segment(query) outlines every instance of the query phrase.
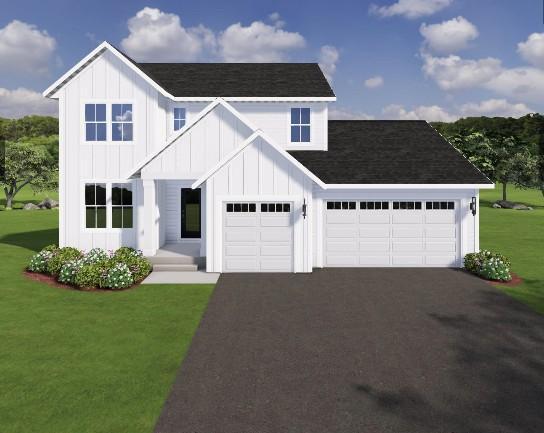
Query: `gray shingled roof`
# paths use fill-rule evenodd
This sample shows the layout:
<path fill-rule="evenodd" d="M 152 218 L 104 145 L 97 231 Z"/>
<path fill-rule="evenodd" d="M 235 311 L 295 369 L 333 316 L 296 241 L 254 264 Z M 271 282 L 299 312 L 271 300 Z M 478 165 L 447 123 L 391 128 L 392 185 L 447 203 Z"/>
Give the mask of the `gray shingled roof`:
<path fill-rule="evenodd" d="M 492 182 L 484 175 L 425 121 L 355 120 L 333 120 L 328 123 L 329 134 L 328 151 L 289 151 L 293 156 L 324 182 L 330 184 L 486 184 Z"/>
<path fill-rule="evenodd" d="M 335 97 L 334 93 L 317 63 L 135 63 L 139 68 L 168 92 L 177 97 Z"/>

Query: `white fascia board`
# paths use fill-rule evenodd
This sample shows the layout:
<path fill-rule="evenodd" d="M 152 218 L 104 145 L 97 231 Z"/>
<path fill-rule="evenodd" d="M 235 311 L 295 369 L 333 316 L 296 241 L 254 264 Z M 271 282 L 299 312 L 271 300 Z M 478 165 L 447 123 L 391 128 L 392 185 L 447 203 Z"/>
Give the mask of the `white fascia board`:
<path fill-rule="evenodd" d="M 388 189 L 392 190 L 397 189 L 405 190 L 410 189 L 424 189 L 428 190 L 445 189 L 495 189 L 495 184 L 325 184 L 323 189 L 330 190 L 338 189 L 349 190 L 359 189 L 366 190 L 381 189 L 379 190 Z"/>
<path fill-rule="evenodd" d="M 218 105 L 219 105 L 220 101 L 216 99 L 205 107 L 192 121 L 188 123 L 182 128 L 174 134 L 167 139 L 164 145 L 144 158 L 143 160 L 139 162 L 129 171 L 125 177 L 127 179 L 131 177 L 143 168 L 163 152 L 178 139 L 198 123 L 203 118 Z"/>
<path fill-rule="evenodd" d="M 152 86 L 156 90 L 166 97 L 172 99 L 175 97 L 172 95 L 159 85 L 130 61 L 113 46 L 106 41 L 105 40 L 79 62 L 50 86 L 42 93 L 43 96 L 53 99 L 57 99 L 57 92 L 69 81 L 76 75 L 78 74 L 94 60 L 101 55 L 103 51 L 108 50 L 111 52 L 120 60 L 139 76 Z"/>
<path fill-rule="evenodd" d="M 338 99 L 335 97 L 222 97 L 223 100 L 227 102 L 334 102 Z M 172 97 L 173 101 L 178 102 L 201 102 L 212 101 L 218 97 Z"/>

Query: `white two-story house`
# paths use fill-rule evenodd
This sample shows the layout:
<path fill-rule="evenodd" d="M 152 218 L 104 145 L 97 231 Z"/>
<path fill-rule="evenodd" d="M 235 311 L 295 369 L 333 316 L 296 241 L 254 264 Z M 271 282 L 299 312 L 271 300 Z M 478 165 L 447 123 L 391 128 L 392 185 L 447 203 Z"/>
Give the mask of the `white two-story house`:
<path fill-rule="evenodd" d="M 424 121 L 329 121 L 328 106 L 337 99 L 317 64 L 288 63 L 272 64 L 137 63 L 105 41 L 45 91 L 45 96 L 59 100 L 60 142 L 60 245 L 89 249 L 95 247 L 114 249 L 124 245 L 142 249 L 148 257 L 166 248 L 193 252 L 209 272 L 311 272 L 314 267 L 403 266 L 461 267 L 464 254 L 478 250 L 478 195 L 481 188 L 493 188 L 493 184 Z"/>

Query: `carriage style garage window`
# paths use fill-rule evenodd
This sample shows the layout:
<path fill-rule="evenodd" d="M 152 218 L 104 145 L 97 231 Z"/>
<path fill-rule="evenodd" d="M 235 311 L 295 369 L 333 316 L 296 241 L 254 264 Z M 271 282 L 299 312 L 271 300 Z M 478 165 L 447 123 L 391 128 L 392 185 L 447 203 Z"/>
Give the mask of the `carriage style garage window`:
<path fill-rule="evenodd" d="M 301 142 L 306 143 L 310 142 L 310 108 L 291 108 L 291 142 L 296 143 Z"/>
<path fill-rule="evenodd" d="M 354 201 L 327 201 L 327 209 L 330 210 L 343 210 L 341 209 L 355 210 L 356 208 L 356 202 Z"/>
<path fill-rule="evenodd" d="M 455 206 L 453 201 L 447 201 L 449 202 L 444 201 L 440 202 L 436 201 L 432 202 L 426 202 L 426 209 L 429 210 L 451 210 L 455 209 Z"/>
<path fill-rule="evenodd" d="M 360 202 L 360 209 L 363 210 L 385 210 L 389 209 L 389 202 L 385 201 L 369 201 L 365 202 Z"/>
<path fill-rule="evenodd" d="M 125 183 L 121 184 L 112 184 L 112 228 L 133 228 L 133 210 L 132 187 L 131 183 Z"/>
<path fill-rule="evenodd" d="M 112 141 L 133 141 L 133 115 L 132 104 L 112 104 Z"/>
<path fill-rule="evenodd" d="M 180 130 L 184 125 L 185 127 L 186 119 L 186 109 L 181 107 L 175 107 L 174 110 L 174 131 Z"/>
<path fill-rule="evenodd" d="M 393 204 L 393 209 L 398 210 L 396 209 L 405 210 L 421 210 L 422 208 L 422 203 L 420 202 L 408 201 L 394 201 Z"/>
<path fill-rule="evenodd" d="M 106 228 L 107 224 L 106 207 L 106 184 L 98 183 L 92 183 L 88 184 L 85 184 L 85 228 Z"/>
<path fill-rule="evenodd" d="M 85 104 L 85 137 L 86 141 L 107 141 L 106 109 L 106 104 Z"/>
<path fill-rule="evenodd" d="M 261 203 L 261 212 L 290 212 L 290 204 L 288 203 Z"/>
<path fill-rule="evenodd" d="M 237 212 L 237 213 L 242 212 L 248 212 L 252 213 L 256 212 L 256 204 L 254 203 L 227 203 L 226 206 L 226 210 L 228 213 Z"/>

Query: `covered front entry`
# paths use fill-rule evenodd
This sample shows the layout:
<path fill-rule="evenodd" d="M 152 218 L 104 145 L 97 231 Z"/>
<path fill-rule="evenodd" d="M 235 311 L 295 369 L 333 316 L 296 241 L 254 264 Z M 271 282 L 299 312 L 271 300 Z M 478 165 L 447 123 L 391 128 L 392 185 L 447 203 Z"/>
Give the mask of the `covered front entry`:
<path fill-rule="evenodd" d="M 459 241 L 460 237 L 459 220 L 457 216 L 458 201 L 449 200 L 375 200 L 329 200 L 325 202 L 324 217 L 324 267 L 391 266 L 458 266 L 460 254 Z"/>
<path fill-rule="evenodd" d="M 293 250 L 293 207 L 291 202 L 224 202 L 223 207 L 223 272 L 290 272 L 294 271 Z"/>

